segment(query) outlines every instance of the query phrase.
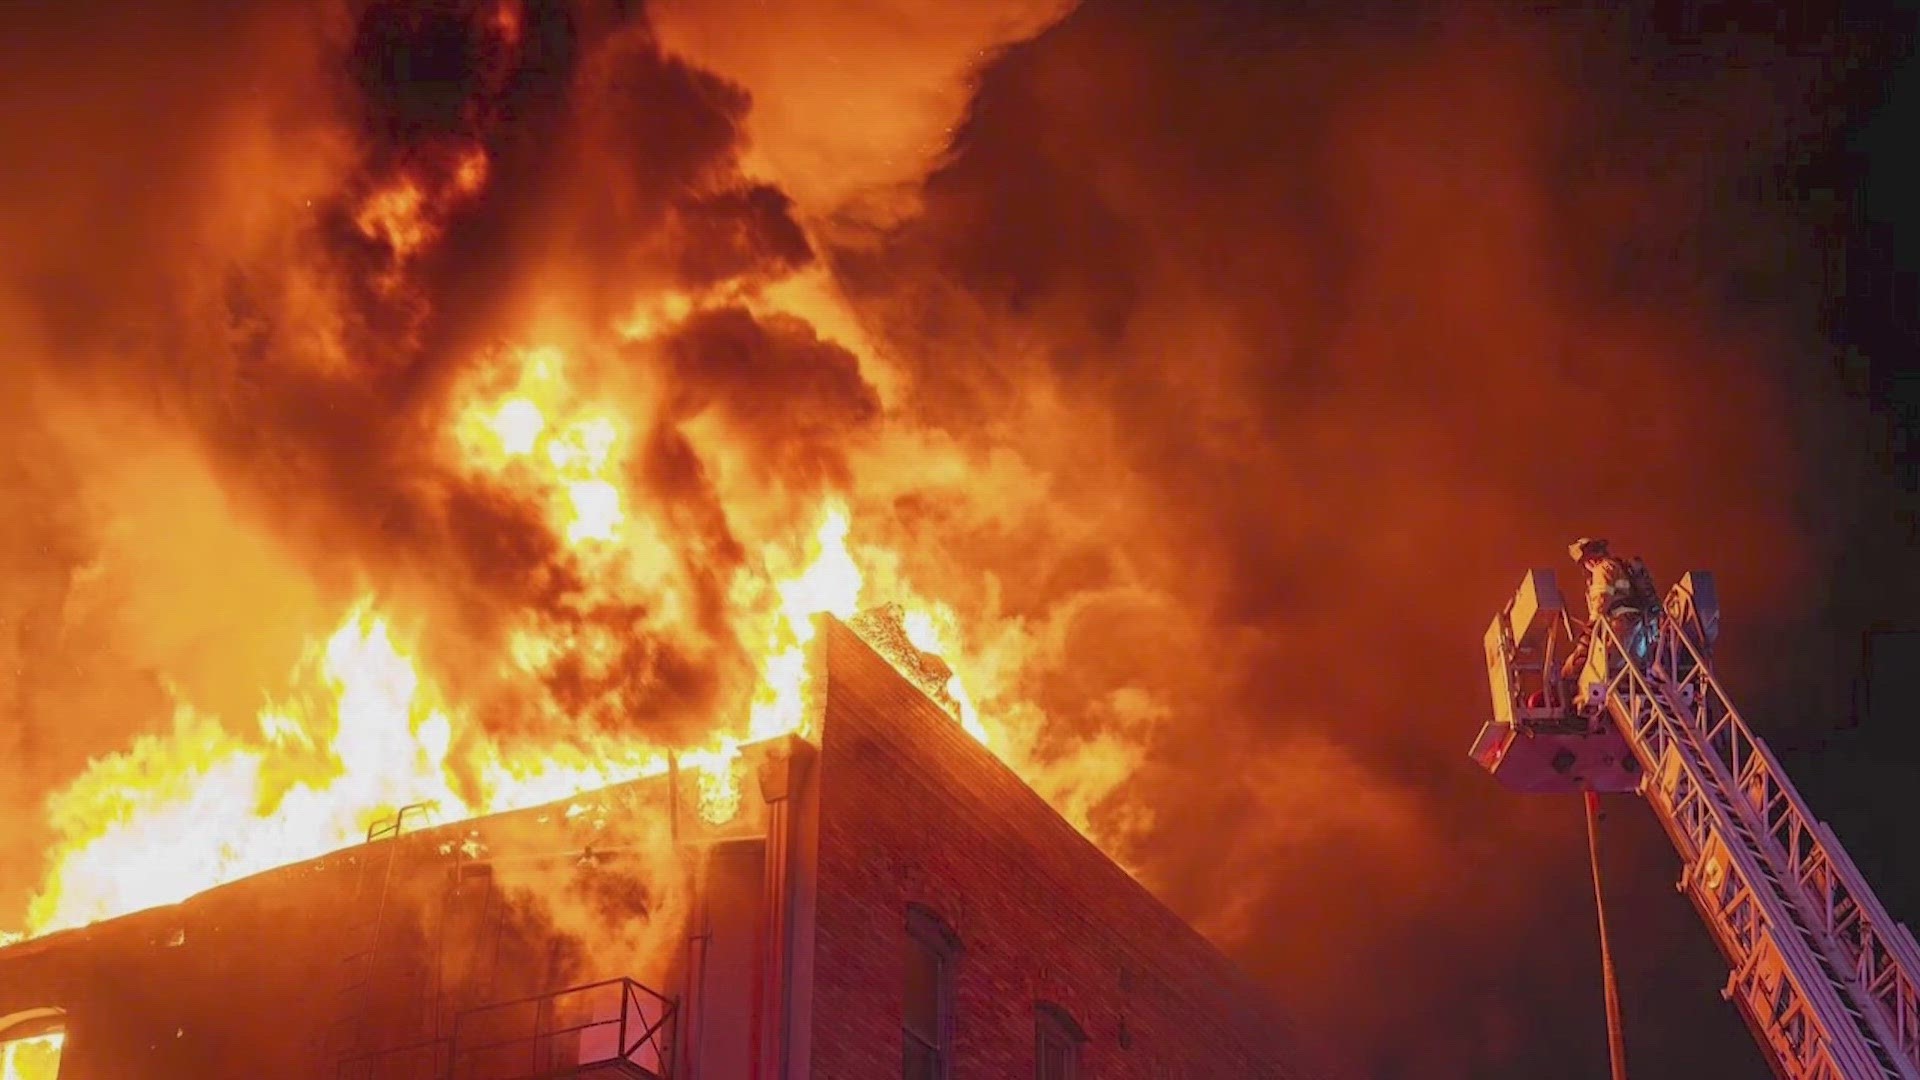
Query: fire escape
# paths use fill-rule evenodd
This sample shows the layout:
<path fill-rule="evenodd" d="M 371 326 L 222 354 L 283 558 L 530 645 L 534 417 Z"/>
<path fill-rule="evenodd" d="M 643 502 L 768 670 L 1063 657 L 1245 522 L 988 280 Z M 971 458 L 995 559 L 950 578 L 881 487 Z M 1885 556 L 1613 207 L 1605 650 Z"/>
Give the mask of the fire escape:
<path fill-rule="evenodd" d="M 678 1003 L 631 978 L 621 977 L 461 1008 L 448 1007 L 445 971 L 451 926 L 462 919 L 461 905 L 478 896 L 479 910 L 464 912 L 486 940 L 476 952 L 491 955 L 492 976 L 483 985 L 497 988 L 501 942 L 508 930 L 485 862 L 460 863 L 457 852 L 439 908 L 440 942 L 429 967 L 381 961 L 393 949 L 382 929 L 387 921 L 404 818 L 410 808 L 369 830 L 368 844 L 360 850 L 352 907 L 363 919 L 351 928 L 356 944 L 346 959 L 348 969 L 332 1071 L 334 1080 L 545 1080 L 563 1078 L 670 1080 Z M 410 1020 L 428 1036 L 396 1045 L 375 1046 L 381 1033 L 408 1029 Z M 392 1008 L 398 983 L 402 997 L 421 998 L 403 1018 L 378 1013 Z"/>
<path fill-rule="evenodd" d="M 675 1003 L 630 978 L 619 978 L 465 1010 L 456 1015 L 450 1034 L 402 1046 L 368 1052 L 340 1061 L 336 1080 L 531 1080 L 551 1078 L 605 1078 L 609 1080 L 667 1080 L 671 1075 L 671 1044 L 676 1014 Z"/>

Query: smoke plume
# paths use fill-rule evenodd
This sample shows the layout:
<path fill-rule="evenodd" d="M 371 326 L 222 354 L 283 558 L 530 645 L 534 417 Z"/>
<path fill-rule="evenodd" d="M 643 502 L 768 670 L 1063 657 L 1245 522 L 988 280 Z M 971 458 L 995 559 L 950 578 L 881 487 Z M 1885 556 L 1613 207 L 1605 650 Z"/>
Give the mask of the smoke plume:
<path fill-rule="evenodd" d="M 1554 564 L 1568 537 L 1602 531 L 1668 574 L 1706 563 L 1739 613 L 1756 688 L 1781 689 L 1760 676 L 1830 549 L 1816 477 L 1831 444 L 1831 391 L 1790 361 L 1808 341 L 1809 292 L 1776 276 L 1810 241 L 1795 225 L 1728 196 L 1807 138 L 1765 102 L 1816 80 L 1811 70 L 1747 42 L 1770 66 L 1654 74 L 1624 19 L 1289 15 L 1092 4 L 997 65 L 974 100 L 951 157 L 924 185 L 924 212 L 891 233 L 883 250 L 827 253 L 882 349 L 912 369 L 902 410 L 983 459 L 1013 456 L 1045 494 L 935 503 L 896 498 L 911 567 L 986 634 L 1018 639 L 1020 698 L 1048 717 L 1041 740 L 1136 733 L 1127 781 L 1092 813 L 1097 834 L 1184 911 L 1264 973 L 1304 1015 L 1348 1036 L 1388 1075 L 1574 1074 L 1560 1045 L 1601 1066 L 1595 975 L 1546 975 L 1509 958 L 1533 947 L 1589 970 L 1577 814 L 1504 794 L 1463 760 L 1486 700 L 1478 636 L 1525 567 Z M 1663 1030 L 1706 1030 L 1741 1054 L 1745 1035 L 1712 994 L 1649 1000 Z M 1689 910 L 1670 900 L 1636 909 L 1640 940 L 1695 933 Z M 1641 874 L 1670 875 L 1661 837 L 1636 819 L 1626 835 Z"/>

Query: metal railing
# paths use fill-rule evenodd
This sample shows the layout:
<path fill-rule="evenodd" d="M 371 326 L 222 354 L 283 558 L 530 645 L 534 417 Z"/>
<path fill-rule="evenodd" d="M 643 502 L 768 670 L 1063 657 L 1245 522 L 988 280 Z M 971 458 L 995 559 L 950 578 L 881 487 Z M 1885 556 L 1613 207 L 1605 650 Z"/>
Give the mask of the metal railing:
<path fill-rule="evenodd" d="M 589 1070 L 607 1071 L 647 1080 L 663 1080 L 670 1075 L 672 1033 L 677 1010 L 674 1002 L 631 979 L 620 978 L 468 1010 L 455 1019 L 449 1077 L 453 1080 L 518 1080 L 571 1075 Z"/>
<path fill-rule="evenodd" d="M 1588 722 L 1575 714 L 1575 702 L 1561 678 L 1561 667 L 1578 645 L 1581 636 L 1560 595 L 1551 570 L 1531 571 L 1516 596 L 1510 599 L 1489 630 L 1486 642 L 1493 670 L 1500 673 L 1496 691 L 1500 698 L 1495 704 L 1495 719 L 1507 718 L 1534 731 L 1579 730 Z M 1532 618 L 1527 628 L 1515 626 L 1516 610 L 1524 596 L 1535 608 L 1534 620 L 1545 615 L 1544 634 L 1536 633 Z"/>
<path fill-rule="evenodd" d="M 452 1041 L 443 1037 L 400 1046 L 357 1054 L 342 1060 L 335 1071 L 337 1080 L 437 1080 L 447 1076 L 452 1058 Z"/>

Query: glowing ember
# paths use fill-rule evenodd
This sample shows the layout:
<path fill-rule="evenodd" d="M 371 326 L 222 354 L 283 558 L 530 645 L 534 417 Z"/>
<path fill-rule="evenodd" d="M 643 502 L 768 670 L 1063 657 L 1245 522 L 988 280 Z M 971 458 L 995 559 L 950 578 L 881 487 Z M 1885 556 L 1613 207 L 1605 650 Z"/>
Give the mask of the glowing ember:
<path fill-rule="evenodd" d="M 627 517 L 619 470 L 623 464 L 624 430 L 612 406 L 584 401 L 567 382 L 565 357 L 555 349 L 534 349 L 522 354 L 515 386 L 499 401 L 477 395 L 453 426 L 459 459 L 466 469 L 546 508 L 548 520 L 570 545 L 618 541 Z"/>
<path fill-rule="evenodd" d="M 484 151 L 477 147 L 471 147 L 461 153 L 456 162 L 451 179 L 451 190 L 461 196 L 474 196 L 484 187 L 488 175 L 488 160 Z"/>
<path fill-rule="evenodd" d="M 518 0 L 502 0 L 493 10 L 490 21 L 497 36 L 504 44 L 511 45 L 518 44 L 523 30 L 521 9 Z"/>
<path fill-rule="evenodd" d="M 425 199 L 419 187 L 409 178 L 403 177 L 393 185 L 377 192 L 369 198 L 355 218 L 355 226 L 369 239 L 380 240 L 400 258 L 411 256 L 432 238 L 431 226 L 420 217 Z"/>
<path fill-rule="evenodd" d="M 439 239 L 445 214 L 460 203 L 476 196 L 485 186 L 488 176 L 488 158 L 479 146 L 464 148 L 449 161 L 444 159 L 436 166 L 417 173 L 400 173 L 368 195 L 354 216 L 354 224 L 364 237 L 383 244 L 398 262 L 410 260 Z"/>

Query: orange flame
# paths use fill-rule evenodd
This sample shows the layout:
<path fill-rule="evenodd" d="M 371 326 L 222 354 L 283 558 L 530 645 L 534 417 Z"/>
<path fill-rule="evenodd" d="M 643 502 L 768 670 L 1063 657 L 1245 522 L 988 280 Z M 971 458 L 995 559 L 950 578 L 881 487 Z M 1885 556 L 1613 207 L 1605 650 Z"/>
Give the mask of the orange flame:
<path fill-rule="evenodd" d="M 59 841 L 42 887 L 29 903 L 27 931 L 36 935 L 186 898 L 209 887 L 361 841 L 371 823 L 407 804 L 427 802 L 442 821 L 534 805 L 666 770 L 667 751 L 634 735 L 529 749 L 509 749 L 473 734 L 464 717 L 422 674 L 392 626 L 368 598 L 352 608 L 341 624 L 296 667 L 287 698 L 264 709 L 250 730 L 238 734 L 182 703 L 170 730 L 100 759 L 47 805 Z M 619 411 L 577 394 L 556 349 L 520 354 L 511 385 L 498 397 L 476 396 L 453 420 L 454 442 L 466 468 L 535 502 L 596 578 L 631 586 L 668 564 L 645 521 L 629 518 L 622 486 L 626 433 Z M 760 679 L 741 733 L 719 725 L 711 745 L 680 756 L 697 777 L 699 811 L 720 824 L 738 814 L 743 794 L 736 767 L 742 742 L 807 731 L 808 651 L 817 615 L 854 616 L 866 578 L 849 543 L 853 523 L 844 503 L 825 504 L 817 528 L 799 556 L 773 549 L 735 588 L 745 606 L 766 609 Z M 585 633 L 563 638 L 530 624 L 510 637 L 508 658 L 522 671 L 539 672 L 562 656 L 611 654 L 617 643 Z M 921 605 L 911 609 L 906 627 L 917 648 L 935 652 L 954 632 L 950 609 Z M 969 732 L 986 735 L 957 675 L 948 686 Z"/>
<path fill-rule="evenodd" d="M 452 723 L 423 690 L 415 666 L 396 648 L 386 623 L 362 604 L 298 673 L 304 699 L 322 701 L 320 709 L 297 704 L 269 708 L 260 718 L 255 736 L 232 736 L 214 720 L 182 706 L 169 736 L 143 738 L 126 751 L 94 761 L 81 778 L 49 801 L 50 818 L 63 838 L 45 886 L 29 904 L 28 929 L 38 934 L 181 899 L 212 885 L 337 848 L 361 838 L 371 820 L 401 804 L 427 800 L 461 816 L 473 811 L 454 791 L 445 768 Z"/>
<path fill-rule="evenodd" d="M 942 622 L 951 627 L 955 621 L 951 610 L 942 605 L 932 609 L 918 608 L 906 612 L 903 619 L 903 629 L 910 643 L 921 651 L 938 656 L 948 652 L 943 644 Z M 967 732 L 983 743 L 988 742 L 988 734 L 968 693 L 959 674 L 955 673 L 946 681 L 945 690 L 958 706 L 960 722 Z"/>
<path fill-rule="evenodd" d="M 459 203 L 475 196 L 484 188 L 488 175 L 488 159 L 483 149 L 474 145 L 460 150 L 437 176 L 402 172 L 367 196 L 353 217 L 354 225 L 366 238 L 383 244 L 398 262 L 407 262 L 439 238 L 446 213 Z"/>
<path fill-rule="evenodd" d="M 425 245 L 431 237 L 431 226 L 423 217 L 424 194 L 410 177 L 403 177 L 391 185 L 374 192 L 362 206 L 355 218 L 355 225 L 367 238 L 382 241 L 399 258 L 408 258 Z"/>

